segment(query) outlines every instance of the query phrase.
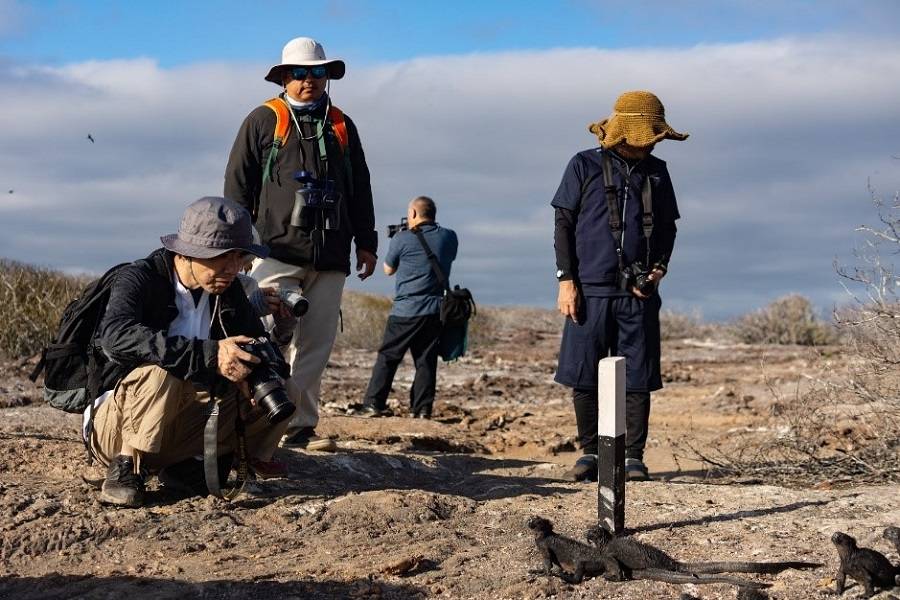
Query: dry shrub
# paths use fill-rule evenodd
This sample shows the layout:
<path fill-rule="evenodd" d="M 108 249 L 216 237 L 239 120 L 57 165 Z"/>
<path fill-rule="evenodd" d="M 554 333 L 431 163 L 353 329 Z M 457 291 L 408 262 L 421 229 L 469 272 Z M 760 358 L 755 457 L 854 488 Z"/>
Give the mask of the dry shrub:
<path fill-rule="evenodd" d="M 762 440 L 752 434 L 724 436 L 711 450 L 700 452 L 684 443 L 695 456 L 726 472 L 761 475 L 771 481 L 780 479 L 805 482 L 829 479 L 851 483 L 900 481 L 900 298 L 900 276 L 896 273 L 892 260 L 900 251 L 900 202 L 897 197 L 888 205 L 872 193 L 881 225 L 859 227 L 865 239 L 855 253 L 857 262 L 851 267 L 836 265 L 836 269 L 853 300 L 850 306 L 835 312 L 835 323 L 843 344 L 838 360 L 821 353 L 814 366 L 815 371 L 800 380 L 795 391 L 785 397 L 771 386 L 775 398 L 769 430 L 776 433 Z M 805 323 L 794 340 L 819 339 L 809 331 L 816 328 L 806 302 L 789 296 L 797 306 L 783 306 L 792 310 L 770 311 L 773 315 L 791 314 Z M 760 331 L 765 319 L 753 320 L 749 332 Z"/>
<path fill-rule="evenodd" d="M 744 343 L 753 344 L 779 344 L 819 346 L 835 343 L 838 338 L 834 327 L 818 318 L 809 300 L 802 295 L 792 294 L 778 299 L 761 309 L 743 316 L 736 320 L 729 329 L 732 336 Z"/>
<path fill-rule="evenodd" d="M 719 336 L 721 327 L 714 324 L 704 322 L 699 312 L 695 311 L 689 314 L 675 312 L 670 310 L 661 310 L 660 317 L 661 340 L 702 339 Z"/>
<path fill-rule="evenodd" d="M 86 278 L 69 276 L 57 271 L 31 266 L 0 258 L 0 321 L 6 325 L 0 330 L 0 352 L 11 358 L 35 355 L 55 336 L 63 309 L 72 299 L 76 297 L 87 282 Z"/>
<path fill-rule="evenodd" d="M 511 337 L 524 330 L 529 330 L 536 333 L 555 333 L 561 329 L 561 317 L 558 312 L 544 309 L 508 306 L 486 306 L 478 308 L 477 315 L 470 320 L 469 327 L 469 340 L 470 346 L 490 346 L 504 341 L 508 341 Z"/>
<path fill-rule="evenodd" d="M 348 291 L 344 293 L 341 307 L 342 315 L 342 330 L 338 335 L 336 342 L 336 347 L 372 350 L 377 350 L 381 343 L 387 319 L 392 303 L 391 299 L 385 296 Z"/>

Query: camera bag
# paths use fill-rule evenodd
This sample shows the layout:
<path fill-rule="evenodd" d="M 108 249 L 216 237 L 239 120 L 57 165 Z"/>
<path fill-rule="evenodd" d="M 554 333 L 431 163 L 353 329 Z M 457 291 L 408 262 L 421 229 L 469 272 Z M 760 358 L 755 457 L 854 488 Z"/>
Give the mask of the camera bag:
<path fill-rule="evenodd" d="M 410 229 L 416 236 L 425 251 L 431 267 L 444 291 L 444 295 L 441 303 L 440 318 L 442 325 L 441 338 L 439 344 L 439 353 L 442 359 L 446 361 L 454 360 L 464 355 L 467 348 L 467 331 L 469 319 L 478 312 L 471 291 L 456 284 L 451 290 L 449 282 L 432 250 L 426 241 L 422 232 L 417 228 Z"/>
<path fill-rule="evenodd" d="M 108 361 L 100 348 L 95 342 L 95 336 L 110 297 L 111 288 L 119 271 L 130 263 L 123 263 L 113 267 L 98 279 L 87 285 L 78 298 L 70 302 L 65 309 L 60 321 L 58 332 L 52 342 L 42 350 L 41 358 L 29 377 L 34 383 L 42 371 L 45 373 L 43 395 L 45 401 L 52 407 L 71 413 L 82 413 L 101 393 L 103 367 Z"/>

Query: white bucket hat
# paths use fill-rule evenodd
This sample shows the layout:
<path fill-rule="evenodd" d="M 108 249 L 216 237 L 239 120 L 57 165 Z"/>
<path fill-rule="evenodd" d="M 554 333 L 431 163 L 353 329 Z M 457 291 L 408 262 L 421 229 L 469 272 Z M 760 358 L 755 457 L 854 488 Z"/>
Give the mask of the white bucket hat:
<path fill-rule="evenodd" d="M 282 60 L 280 64 L 273 65 L 264 79 L 282 86 L 282 71 L 287 68 L 298 66 L 312 66 L 323 65 L 327 67 L 329 79 L 341 79 L 345 73 L 345 63 L 339 59 L 327 59 L 322 45 L 314 39 L 306 37 L 300 37 L 290 40 L 284 47 L 282 53 Z"/>

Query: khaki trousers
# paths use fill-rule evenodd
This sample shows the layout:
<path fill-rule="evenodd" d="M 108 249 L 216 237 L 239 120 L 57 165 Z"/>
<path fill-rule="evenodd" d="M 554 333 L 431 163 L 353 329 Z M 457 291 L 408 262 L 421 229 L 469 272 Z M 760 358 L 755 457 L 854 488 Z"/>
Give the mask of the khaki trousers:
<path fill-rule="evenodd" d="M 298 408 L 290 422 L 290 430 L 315 427 L 319 419 L 318 411 L 322 378 L 336 338 L 343 289 L 346 277 L 342 271 L 317 271 L 311 268 L 292 265 L 270 258 L 256 260 L 250 273 L 258 282 L 261 287 L 300 288 L 310 304 L 309 310 L 298 322 L 285 357 L 291 366 L 291 378 L 286 384 L 287 391 Z"/>
<path fill-rule="evenodd" d="M 105 467 L 119 451 L 124 443 L 141 452 L 140 463 L 152 472 L 185 459 L 203 455 L 203 434 L 207 419 L 207 410 L 210 400 L 209 393 L 196 390 L 192 383 L 176 378 L 156 365 L 145 365 L 130 372 L 118 385 L 109 399 L 98 408 L 93 423 L 94 432 L 91 436 L 91 446 L 95 456 Z M 264 417 L 245 427 L 245 434 L 249 456 L 265 461 L 270 460 L 287 426 L 287 420 L 271 427 Z M 238 393 L 234 385 L 227 385 L 224 394 L 219 397 L 220 406 L 218 439 L 220 455 L 232 451 L 236 446 L 235 422 Z"/>

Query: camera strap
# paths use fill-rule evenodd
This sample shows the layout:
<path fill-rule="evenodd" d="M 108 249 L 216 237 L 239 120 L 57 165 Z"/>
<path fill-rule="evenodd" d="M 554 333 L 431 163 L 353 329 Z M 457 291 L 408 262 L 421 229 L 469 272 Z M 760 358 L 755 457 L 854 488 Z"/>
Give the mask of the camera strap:
<path fill-rule="evenodd" d="M 613 162 L 609 151 L 603 151 L 602 156 L 602 168 L 604 180 L 604 186 L 609 218 L 609 226 L 615 241 L 620 270 L 624 269 L 623 247 L 624 229 L 624 216 L 620 210 L 618 200 L 618 189 L 614 182 L 613 175 Z M 642 207 L 642 225 L 646 246 L 646 262 L 649 266 L 650 242 L 654 225 L 652 206 L 652 191 L 649 175 L 645 175 L 641 191 Z M 627 174 L 625 184 L 627 191 Z"/>
<path fill-rule="evenodd" d="M 417 227 L 409 229 L 416 235 L 419 242 L 422 246 L 430 263 L 430 265 L 437 278 L 439 283 L 445 291 L 450 291 L 449 282 L 442 269 L 435 255 L 426 241 L 422 232 Z"/>
<path fill-rule="evenodd" d="M 211 390 L 207 413 L 207 418 L 203 437 L 204 452 L 203 456 L 205 481 L 210 494 L 230 501 L 234 499 L 242 492 L 248 477 L 248 466 L 244 422 L 241 417 L 239 407 L 236 407 L 235 426 L 235 432 L 237 440 L 237 454 L 238 460 L 237 479 L 234 487 L 227 489 L 223 492 L 219 477 L 218 454 L 218 419 L 221 408 L 221 399 L 215 396 L 215 383 Z"/>

